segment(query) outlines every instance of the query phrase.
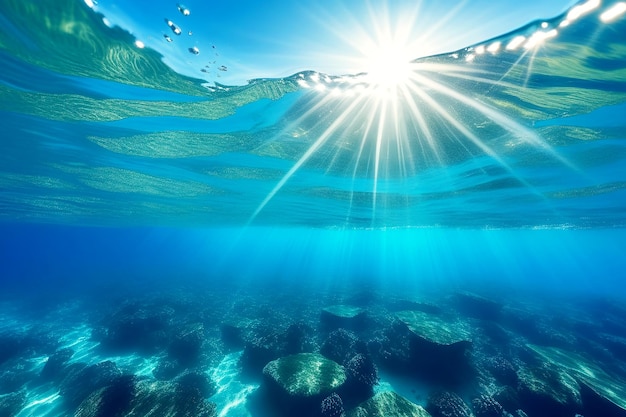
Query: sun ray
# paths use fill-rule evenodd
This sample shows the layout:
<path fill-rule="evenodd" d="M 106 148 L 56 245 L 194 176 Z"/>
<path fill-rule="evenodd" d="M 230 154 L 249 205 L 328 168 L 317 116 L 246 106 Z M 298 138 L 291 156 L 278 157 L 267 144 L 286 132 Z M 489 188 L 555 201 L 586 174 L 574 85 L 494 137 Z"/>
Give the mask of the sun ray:
<path fill-rule="evenodd" d="M 350 193 L 346 220 L 348 224 L 356 210 L 365 210 L 362 197 L 367 195 L 372 222 L 394 204 L 386 195 L 419 178 L 420 173 L 433 168 L 441 168 L 446 174 L 446 166 L 480 157 L 487 157 L 535 195 L 545 199 L 512 165 L 515 149 L 532 148 L 576 171 L 575 167 L 532 128 L 516 120 L 504 109 L 495 108 L 499 94 L 526 88 L 539 47 L 556 33 L 547 23 L 542 23 L 534 43 L 530 42 L 531 35 L 496 38 L 452 53 L 414 60 L 415 44 L 428 34 L 436 32 L 436 24 L 422 36 L 414 36 L 412 27 L 405 22 L 415 23 L 416 15 L 410 14 L 392 24 L 388 8 L 384 7 L 377 13 L 370 7 L 371 30 L 361 25 L 356 32 L 343 35 L 363 57 L 362 62 L 367 70 L 354 75 L 330 76 L 317 73 L 302 74 L 297 82 L 307 91 L 300 102 L 305 110 L 284 128 L 290 130 L 301 129 L 309 145 L 266 196 L 250 218 L 251 223 L 293 176 L 316 154 L 315 166 L 328 176 L 351 172 L 351 182 L 338 182 L 339 193 Z M 516 74 L 526 72 L 526 80 L 510 77 L 511 71 L 525 65 Z M 454 16 L 460 5 L 448 13 Z M 280 139 L 285 134 L 278 134 L 274 140 Z M 498 66 L 491 65 L 496 59 Z"/>
<path fill-rule="evenodd" d="M 361 96 L 350 104 L 331 124 L 307 150 L 301 157 L 279 181 L 276 185 L 268 194 L 254 212 L 248 222 L 250 225 L 267 204 L 294 174 L 315 152 L 319 148 L 325 143 L 328 139 L 339 127 L 352 112 L 355 107 L 359 105 L 364 96 Z"/>

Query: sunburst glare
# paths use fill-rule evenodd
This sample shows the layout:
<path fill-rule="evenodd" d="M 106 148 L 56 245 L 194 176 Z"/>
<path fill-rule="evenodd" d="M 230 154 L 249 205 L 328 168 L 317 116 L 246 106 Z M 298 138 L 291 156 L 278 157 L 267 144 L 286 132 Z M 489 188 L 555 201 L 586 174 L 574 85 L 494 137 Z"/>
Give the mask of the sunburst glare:
<path fill-rule="evenodd" d="M 363 72 L 354 75 L 332 76 L 315 73 L 297 74 L 297 81 L 306 92 L 276 140 L 295 136 L 291 133 L 297 131 L 299 140 L 309 145 L 252 214 L 251 222 L 300 169 L 323 170 L 327 176 L 340 178 L 349 177 L 351 182 L 337 187 L 350 201 L 350 212 L 357 197 L 362 208 L 363 199 L 370 198 L 370 218 L 384 214 L 385 205 L 378 204 L 394 196 L 395 205 L 399 200 L 398 190 L 407 190 L 407 182 L 419 183 L 421 173 L 465 163 L 476 163 L 476 158 L 487 158 L 506 173 L 506 177 L 540 199 L 546 199 L 513 165 L 511 155 L 532 151 L 543 158 L 568 167 L 574 173 L 580 171 L 519 117 L 515 107 L 502 108 L 503 96 L 513 94 L 532 94 L 529 82 L 539 48 L 559 37 L 563 21 L 572 22 L 597 7 L 596 1 L 581 4 L 576 16 L 569 14 L 547 21 L 531 24 L 519 31 L 447 54 L 415 59 L 420 48 L 443 22 L 439 21 L 424 30 L 425 35 L 415 36 L 417 11 L 393 20 L 386 8 L 377 13 L 370 9 L 371 24 L 345 36 L 355 50 Z M 346 213 L 348 221 L 352 213 Z"/>

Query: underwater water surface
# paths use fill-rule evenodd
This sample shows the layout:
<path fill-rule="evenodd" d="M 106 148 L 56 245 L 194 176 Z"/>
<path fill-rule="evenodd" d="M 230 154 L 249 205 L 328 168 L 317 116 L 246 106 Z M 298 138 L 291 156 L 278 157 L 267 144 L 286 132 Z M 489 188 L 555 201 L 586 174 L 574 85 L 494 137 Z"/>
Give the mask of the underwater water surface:
<path fill-rule="evenodd" d="M 109 25 L 93 1 L 0 1 L 0 370 L 0 416 L 455 416 L 626 416 L 626 80 L 626 2 L 585 0 L 552 19 L 535 21 L 497 37 L 445 53 L 356 74 L 326 74 L 311 68 L 283 78 L 256 78 L 242 85 L 222 85 L 218 76 L 229 70 L 216 52 L 184 47 L 197 67 L 197 78 L 173 71 L 160 54 L 123 29 Z M 179 42 L 179 26 L 192 9 L 172 3 L 176 23 L 165 18 L 161 42 Z"/>

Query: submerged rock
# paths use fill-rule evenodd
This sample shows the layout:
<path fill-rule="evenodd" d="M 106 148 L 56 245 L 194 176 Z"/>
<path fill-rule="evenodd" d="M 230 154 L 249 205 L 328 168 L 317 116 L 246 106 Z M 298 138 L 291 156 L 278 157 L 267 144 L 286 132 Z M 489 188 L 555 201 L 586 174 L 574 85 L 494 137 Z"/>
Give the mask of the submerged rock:
<path fill-rule="evenodd" d="M 497 400 L 490 396 L 484 395 L 480 395 L 482 396 L 473 399 L 471 403 L 472 407 L 475 417 L 503 417 L 504 413 L 504 408 Z"/>
<path fill-rule="evenodd" d="M 294 323 L 289 326 L 284 333 L 285 345 L 285 353 L 288 355 L 300 353 L 313 352 L 316 344 L 313 341 L 314 329 L 303 323 Z"/>
<path fill-rule="evenodd" d="M 23 342 L 23 338 L 16 334 L 8 333 L 0 334 L 0 365 L 12 358 L 18 355 L 22 351 L 24 343 Z"/>
<path fill-rule="evenodd" d="M 378 384 L 379 380 L 377 368 L 371 357 L 363 354 L 357 354 L 345 364 L 347 379 L 344 392 L 355 399 L 362 400 L 372 396 L 374 392 L 374 386 Z"/>
<path fill-rule="evenodd" d="M 178 384 L 179 391 L 186 392 L 190 395 L 206 398 L 210 397 L 216 393 L 217 389 L 215 384 L 207 374 L 198 372 L 191 372 L 183 374 L 174 381 Z"/>
<path fill-rule="evenodd" d="M 573 415 L 580 411 L 582 407 L 580 392 L 580 387 L 576 380 L 556 367 L 550 364 L 545 364 L 541 366 L 525 368 L 521 368 L 519 374 L 518 394 L 521 407 L 532 415 L 538 414 L 544 414 L 556 417 L 561 416 L 565 417 Z"/>
<path fill-rule="evenodd" d="M 463 344 L 467 345 L 471 344 L 471 333 L 465 323 L 453 319 L 447 320 L 442 318 L 418 311 L 404 311 L 395 313 L 399 320 L 403 322 L 414 335 L 436 345 L 445 346 L 450 346 L 458 344 Z"/>
<path fill-rule="evenodd" d="M 244 347 L 246 342 L 252 338 L 252 330 L 258 325 L 258 321 L 256 320 L 245 318 L 231 318 L 221 324 L 220 328 L 222 341 L 227 348 L 240 349 Z"/>
<path fill-rule="evenodd" d="M 270 334 L 256 337 L 251 340 L 246 342 L 240 361 L 240 363 L 244 371 L 254 374 L 260 373 L 269 362 L 282 356 L 285 354 L 284 342 L 275 332 Z"/>
<path fill-rule="evenodd" d="M 394 392 L 386 391 L 377 394 L 348 413 L 348 417 L 431 417 L 431 414 L 422 407 L 413 403 Z"/>
<path fill-rule="evenodd" d="M 409 333 L 409 343 L 408 350 L 405 354 L 408 358 L 406 365 L 409 371 L 416 372 L 422 378 L 446 385 L 456 385 L 468 382 L 473 372 L 467 352 L 472 345 L 471 334 L 469 328 L 465 323 L 455 320 L 448 320 L 417 311 L 404 311 L 396 314 L 398 318 L 405 326 Z"/>
<path fill-rule="evenodd" d="M 178 332 L 168 347 L 168 356 L 172 359 L 176 360 L 180 365 L 192 365 L 197 363 L 201 354 L 203 345 L 205 341 L 204 327 L 202 323 L 194 323 L 186 326 Z"/>
<path fill-rule="evenodd" d="M 333 393 L 328 396 L 322 400 L 321 405 L 321 417 L 345 417 L 345 412 L 342 399 L 337 393 Z"/>
<path fill-rule="evenodd" d="M 36 378 L 36 373 L 27 367 L 24 362 L 17 362 L 12 367 L 4 371 L 0 371 L 0 394 L 4 394 L 18 391 L 30 381 Z"/>
<path fill-rule="evenodd" d="M 61 383 L 60 388 L 60 394 L 71 408 L 76 407 L 93 392 L 110 385 L 121 376 L 121 372 L 112 361 L 105 361 L 94 365 L 86 366 L 80 363 L 74 364 L 67 368 L 68 373 Z"/>
<path fill-rule="evenodd" d="M 26 398 L 24 392 L 16 392 L 14 393 L 4 394 L 0 395 L 0 416 L 5 417 L 9 417 L 16 416 L 24 406 L 26 403 Z"/>
<path fill-rule="evenodd" d="M 135 394 L 136 388 L 136 378 L 132 375 L 124 375 L 114 380 L 109 386 L 97 390 L 91 393 L 86 399 L 82 401 L 75 412 L 74 417 L 118 417 L 124 416 Z"/>
<path fill-rule="evenodd" d="M 342 305 L 334 305 L 323 308 L 320 317 L 320 322 L 325 328 L 330 329 L 343 328 L 357 330 L 363 327 L 366 318 L 366 314 L 365 310 L 355 306 L 340 304 Z"/>
<path fill-rule="evenodd" d="M 279 414 L 287 416 L 297 415 L 302 416 L 319 416 L 321 402 L 332 393 L 340 390 L 346 381 L 346 374 L 343 367 L 319 354 L 311 353 L 302 353 L 277 359 L 267 364 L 263 370 L 264 386 L 268 395 L 268 400 Z"/>
<path fill-rule="evenodd" d="M 124 306 L 111 317 L 105 325 L 100 340 L 103 346 L 108 348 L 126 350 L 153 351 L 167 346 L 174 310 L 166 306 L 129 304 Z"/>
<path fill-rule="evenodd" d="M 365 343 L 359 340 L 355 333 L 351 331 L 343 329 L 337 329 L 330 333 L 324 342 L 320 350 L 321 353 L 328 358 L 340 364 L 344 364 L 355 355 L 359 353 L 367 354 L 367 347 Z"/>
<path fill-rule="evenodd" d="M 598 366 L 596 362 L 573 352 L 551 347 L 544 347 L 528 344 L 530 349 L 554 367 L 578 382 L 578 388 L 577 392 L 580 396 L 580 387 L 586 395 L 583 406 L 590 409 L 610 410 L 609 415 L 626 415 L 626 381 L 614 375 L 608 373 Z"/>
<path fill-rule="evenodd" d="M 124 417 L 145 417 L 149 416 L 170 417 L 214 417 L 216 414 L 216 405 L 204 399 L 198 391 L 185 389 L 176 383 L 157 381 L 140 381 L 136 387 L 136 394 L 129 404 L 129 408 Z"/>
<path fill-rule="evenodd" d="M 50 356 L 46 362 L 41 372 L 41 377 L 45 380 L 56 380 L 61 377 L 63 369 L 65 368 L 68 361 L 70 360 L 74 353 L 73 349 L 68 348 L 64 348 L 59 350 Z"/>
<path fill-rule="evenodd" d="M 272 385 L 279 388 L 286 395 L 293 398 L 307 398 L 327 395 L 341 387 L 346 382 L 346 373 L 343 367 L 319 354 L 311 353 L 302 353 L 277 359 L 267 364 L 263 370 L 263 374 L 268 382 Z"/>
<path fill-rule="evenodd" d="M 488 357 L 481 365 L 500 383 L 506 385 L 514 386 L 518 383 L 517 367 L 508 359 L 500 355 Z"/>
<path fill-rule="evenodd" d="M 430 396 L 426 409 L 428 410 L 433 417 L 468 417 L 472 416 L 471 410 L 465 402 L 456 393 L 445 391 L 440 391 Z"/>
<path fill-rule="evenodd" d="M 480 295 L 464 291 L 455 293 L 455 299 L 460 311 L 462 311 L 465 315 L 483 320 L 494 320 L 498 318 L 502 309 L 502 305 L 493 300 Z"/>

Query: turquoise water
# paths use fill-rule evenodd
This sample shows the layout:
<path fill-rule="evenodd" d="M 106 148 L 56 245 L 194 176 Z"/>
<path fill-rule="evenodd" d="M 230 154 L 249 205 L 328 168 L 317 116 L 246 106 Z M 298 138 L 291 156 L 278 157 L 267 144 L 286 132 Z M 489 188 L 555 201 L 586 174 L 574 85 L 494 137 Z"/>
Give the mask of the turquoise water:
<path fill-rule="evenodd" d="M 436 416 L 446 414 L 435 404 L 441 388 L 460 397 L 481 417 L 476 398 L 494 398 L 513 415 L 625 415 L 626 329 L 623 323 L 626 250 L 626 17 L 603 22 L 602 15 L 620 2 L 607 1 L 576 19 L 570 12 L 460 50 L 413 61 L 407 78 L 390 84 L 359 74 L 325 74 L 307 70 L 283 79 L 256 79 L 242 86 L 211 84 L 173 72 L 153 50 L 137 48 L 130 33 L 104 25 L 100 16 L 80 1 L 3 1 L 0 6 L 0 119 L 3 123 L 0 144 L 0 416 L 190 415 L 253 416 L 301 414 L 320 415 L 318 404 L 283 401 L 260 371 L 266 363 L 292 353 L 322 353 L 335 328 L 345 328 L 362 341 L 380 373 L 375 392 L 394 391 Z M 414 356 L 424 336 L 407 319 L 406 311 L 429 313 L 437 330 L 461 321 L 470 330 L 471 348 L 461 342 L 471 371 L 460 376 L 442 367 L 447 360 L 440 343 L 430 352 L 442 369 L 431 369 Z M 337 305 L 358 308 L 366 323 L 324 319 L 326 310 Z M 298 350 L 284 348 L 290 324 L 310 328 Z M 515 367 L 516 381 L 500 379 L 489 358 L 500 358 Z M 186 375 L 202 378 L 214 388 L 182 391 Z M 66 347 L 73 352 L 44 378 L 44 366 Z M 354 413 L 361 398 L 340 390 L 347 412 Z M 109 360 L 116 369 L 84 371 L 90 366 Z M 161 399 L 153 414 L 145 414 L 152 395 Z M 114 335 L 125 324 L 130 327 L 126 339 Z M 127 395 L 109 400 L 106 388 Z M 538 33 L 546 38 L 534 45 Z"/>

